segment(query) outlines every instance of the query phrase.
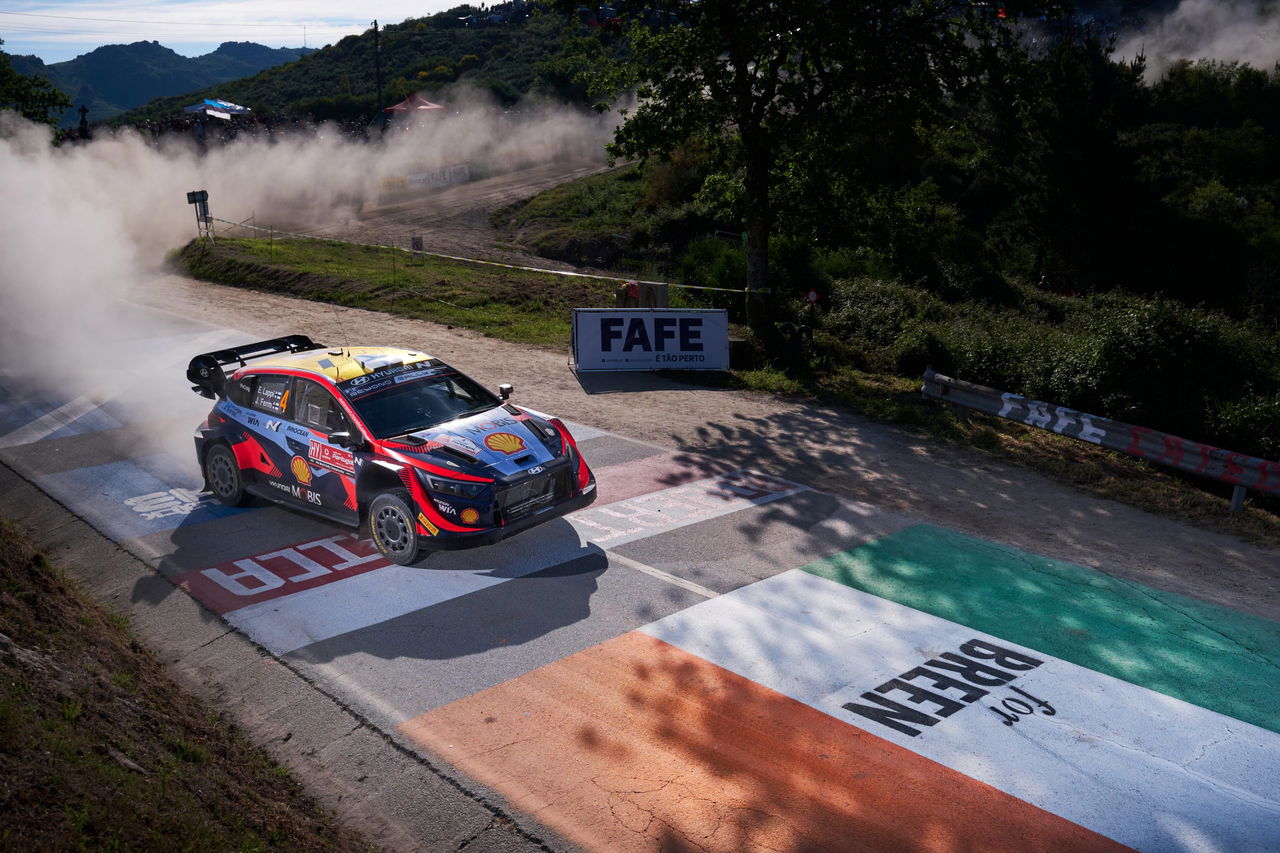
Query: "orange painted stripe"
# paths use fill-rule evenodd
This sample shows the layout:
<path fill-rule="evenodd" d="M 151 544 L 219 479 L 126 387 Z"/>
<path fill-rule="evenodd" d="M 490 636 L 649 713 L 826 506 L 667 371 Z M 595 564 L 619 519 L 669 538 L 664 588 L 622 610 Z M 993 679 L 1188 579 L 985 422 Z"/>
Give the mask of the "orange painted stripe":
<path fill-rule="evenodd" d="M 637 631 L 632 632 L 401 724 L 401 732 L 507 798 L 510 803 L 586 849 L 601 851 L 861 851 L 1093 851 L 1129 849 L 1106 838 Z"/>

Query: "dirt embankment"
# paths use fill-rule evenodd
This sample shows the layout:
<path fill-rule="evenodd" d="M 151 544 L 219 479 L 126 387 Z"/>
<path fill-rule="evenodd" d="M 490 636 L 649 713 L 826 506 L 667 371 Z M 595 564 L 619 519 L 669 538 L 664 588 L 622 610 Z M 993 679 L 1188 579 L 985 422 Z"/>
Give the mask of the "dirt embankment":
<path fill-rule="evenodd" d="M 174 685 L 154 657 L 131 638 L 124 621 L 91 602 L 9 525 L 0 523 L 0 810 L 5 816 L 0 832 L 0 847 L 11 850 L 164 849 L 178 844 L 190 850 L 270 849 L 291 850 L 363 850 L 369 845 L 306 797 L 300 785 L 219 715 Z"/>

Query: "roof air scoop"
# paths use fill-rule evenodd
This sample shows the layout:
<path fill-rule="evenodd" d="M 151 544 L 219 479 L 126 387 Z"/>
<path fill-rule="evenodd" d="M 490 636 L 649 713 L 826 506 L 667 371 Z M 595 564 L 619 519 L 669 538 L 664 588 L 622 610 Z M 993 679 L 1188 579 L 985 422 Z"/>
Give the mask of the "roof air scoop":
<path fill-rule="evenodd" d="M 357 355 L 353 357 L 362 365 L 366 373 L 370 373 L 383 368 L 403 364 L 403 359 L 397 355 Z"/>

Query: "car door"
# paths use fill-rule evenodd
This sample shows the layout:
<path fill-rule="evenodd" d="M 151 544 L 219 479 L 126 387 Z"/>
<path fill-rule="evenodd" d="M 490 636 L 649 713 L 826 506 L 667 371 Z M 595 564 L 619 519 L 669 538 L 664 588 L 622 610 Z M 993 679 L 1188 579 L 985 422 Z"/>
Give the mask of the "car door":
<path fill-rule="evenodd" d="M 294 382 L 291 419 L 282 426 L 285 442 L 290 453 L 289 468 L 291 495 L 294 502 L 306 508 L 352 522 L 356 519 L 355 475 L 359 460 L 352 450 L 332 441 L 329 436 L 338 432 L 352 433 L 353 428 L 341 406 L 331 392 L 319 383 L 298 377 Z"/>

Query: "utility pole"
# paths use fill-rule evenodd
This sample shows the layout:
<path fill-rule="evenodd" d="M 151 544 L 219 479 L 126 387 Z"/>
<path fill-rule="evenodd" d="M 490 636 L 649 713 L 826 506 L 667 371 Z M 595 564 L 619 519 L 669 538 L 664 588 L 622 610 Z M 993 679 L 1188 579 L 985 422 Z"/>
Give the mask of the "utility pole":
<path fill-rule="evenodd" d="M 382 90 L 378 21 L 375 19 L 372 23 L 374 39 L 375 63 L 375 77 L 377 97 L 375 112 L 381 116 Z"/>

